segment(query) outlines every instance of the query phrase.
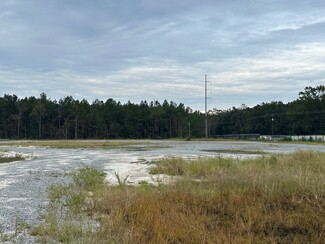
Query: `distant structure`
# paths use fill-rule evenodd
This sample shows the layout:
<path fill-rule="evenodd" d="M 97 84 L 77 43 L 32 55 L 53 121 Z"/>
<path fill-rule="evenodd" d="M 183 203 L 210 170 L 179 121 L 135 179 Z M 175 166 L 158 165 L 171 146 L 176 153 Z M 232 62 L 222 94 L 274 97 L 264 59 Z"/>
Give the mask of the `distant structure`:
<path fill-rule="evenodd" d="M 249 107 L 245 104 L 241 104 L 241 106 L 237 108 L 240 110 L 243 110 L 248 108 Z"/>
<path fill-rule="evenodd" d="M 215 108 L 211 109 L 213 110 L 208 110 L 208 114 L 211 115 L 216 115 L 226 112 L 226 110 L 222 110 Z"/>

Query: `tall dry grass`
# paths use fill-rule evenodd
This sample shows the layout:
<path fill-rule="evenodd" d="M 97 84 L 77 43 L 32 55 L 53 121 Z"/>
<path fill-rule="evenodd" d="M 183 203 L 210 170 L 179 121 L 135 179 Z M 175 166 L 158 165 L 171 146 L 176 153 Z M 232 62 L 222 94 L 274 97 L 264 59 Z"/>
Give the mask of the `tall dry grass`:
<path fill-rule="evenodd" d="M 149 184 L 143 184 L 139 186 L 130 186 L 124 185 L 116 186 L 108 185 L 93 190 L 93 205 L 86 210 L 90 216 L 97 216 L 100 226 L 92 235 L 93 240 L 104 243 L 170 243 L 325 243 L 325 153 L 305 152 L 300 151 L 290 155 L 276 156 L 266 156 L 255 159 L 248 159 L 244 160 L 217 158 L 192 160 L 193 161 L 176 158 L 161 160 L 154 165 L 150 172 L 177 176 L 176 180 L 166 185 L 153 186 Z"/>
<path fill-rule="evenodd" d="M 0 141 L 0 145 L 7 146 L 22 146 L 27 147 L 31 146 L 42 147 L 58 148 L 63 149 L 69 149 L 90 148 L 105 148 L 105 149 L 125 147 L 136 146 L 140 145 L 147 146 L 151 146 L 149 142 L 144 141 L 120 140 L 20 140 L 14 141 L 11 140 L 7 141 Z"/>
<path fill-rule="evenodd" d="M 97 193 L 95 199 L 95 207 L 93 211 L 101 214 L 101 227 L 99 233 L 102 239 L 106 235 L 112 237 L 119 243 L 262 243 L 286 243 L 290 242 L 299 243 L 325 243 L 325 155 L 320 153 L 306 152 L 298 152 L 293 155 L 264 157 L 244 160 L 217 158 L 190 161 L 177 158 L 161 160 L 151 169 L 152 173 L 179 175 L 183 177 L 172 184 L 155 187 L 148 186 L 136 187 L 118 187 L 108 186 L 102 191 Z"/>

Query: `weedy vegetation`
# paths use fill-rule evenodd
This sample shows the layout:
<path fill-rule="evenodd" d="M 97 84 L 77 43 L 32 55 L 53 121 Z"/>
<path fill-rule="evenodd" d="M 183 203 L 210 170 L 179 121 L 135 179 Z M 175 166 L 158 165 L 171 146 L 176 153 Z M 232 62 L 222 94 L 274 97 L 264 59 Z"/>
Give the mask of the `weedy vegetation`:
<path fill-rule="evenodd" d="M 20 161 L 26 159 L 20 154 L 16 153 L 15 155 L 9 156 L 5 154 L 2 152 L 0 152 L 0 164 L 3 163 L 8 163 L 16 161 Z"/>
<path fill-rule="evenodd" d="M 94 191 L 98 191 L 104 187 L 105 173 L 102 172 L 94 168 L 85 167 L 73 174 L 71 183 L 66 185 L 52 185 L 48 191 L 48 195 L 50 202 L 46 215 L 44 217 L 44 223 L 32 229 L 31 235 L 38 236 L 38 241 L 41 243 L 48 243 L 54 240 L 63 243 L 94 243 L 96 240 L 94 234 L 96 230 L 97 223 L 91 215 L 89 211 L 93 206 L 93 201 L 92 197 Z"/>
<path fill-rule="evenodd" d="M 30 227 L 30 225 L 23 220 L 18 216 L 16 216 L 15 221 L 14 232 L 10 233 L 8 233 L 0 232 L 0 243 L 20 243 L 20 241 L 21 235 L 25 233 Z"/>
<path fill-rule="evenodd" d="M 74 220 L 78 214 L 85 214 L 97 222 L 96 228 L 71 227 L 77 224 L 69 218 L 59 220 L 57 209 L 49 211 L 44 224 L 35 229 L 34 234 L 66 243 L 82 241 L 81 243 L 238 243 L 325 243 L 325 153 L 298 151 L 289 155 L 265 156 L 253 159 L 204 158 L 195 160 L 189 160 L 177 158 L 166 158 L 153 165 L 150 172 L 154 174 L 165 174 L 177 177 L 168 184 L 155 186 L 147 183 L 134 186 L 124 184 L 114 185 L 105 184 L 103 172 L 88 168 L 83 169 L 77 173 L 69 186 L 53 186 L 50 191 L 51 206 L 58 202 L 64 202 L 68 210 L 66 216 L 72 215 Z M 89 191 L 92 192 L 89 203 L 84 207 Z"/>
<path fill-rule="evenodd" d="M 261 151 L 255 150 L 257 151 L 247 150 L 225 150 L 220 149 L 216 150 L 204 150 L 202 151 L 211 152 L 219 153 L 234 154 L 242 154 L 247 155 L 252 154 L 259 155 L 263 155 L 267 154 L 267 152 Z"/>
<path fill-rule="evenodd" d="M 112 148 L 126 147 L 138 145 L 147 145 L 148 143 L 144 141 L 143 142 L 128 140 L 112 140 L 108 141 L 104 140 L 25 140 L 20 140 L 18 141 L 0 141 L 0 145 L 9 146 L 21 146 L 28 147 L 32 146 L 39 147 L 60 148 L 61 149 L 67 148 L 67 149 L 90 148 L 103 148 L 107 149 Z"/>

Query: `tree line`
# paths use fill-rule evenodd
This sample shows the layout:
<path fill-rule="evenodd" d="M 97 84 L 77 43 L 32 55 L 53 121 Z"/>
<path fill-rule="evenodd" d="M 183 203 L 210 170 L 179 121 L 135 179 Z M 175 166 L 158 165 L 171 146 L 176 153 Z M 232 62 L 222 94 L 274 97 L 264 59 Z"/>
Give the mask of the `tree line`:
<path fill-rule="evenodd" d="M 166 138 L 182 138 L 190 136 L 199 138 L 205 136 L 205 115 L 199 111 L 193 111 L 182 103 L 178 104 L 164 100 L 162 104 L 157 101 L 148 102 L 143 100 L 139 105 L 130 102 L 123 104 L 112 99 L 102 101 L 97 99 L 90 103 L 86 99 L 81 100 L 75 99 L 71 96 L 64 97 L 58 101 L 49 99 L 44 92 L 39 97 L 26 97 L 22 99 L 14 95 L 5 94 L 0 100 L 0 138 L 5 139 L 108 139 L 121 138 L 140 139 L 151 138 L 155 139 Z M 306 87 L 304 91 L 300 92 L 297 100 L 285 104 L 281 102 L 262 103 L 252 108 L 239 109 L 233 108 L 218 114 L 208 114 L 208 130 L 210 136 L 232 134 L 246 134 L 253 133 L 270 135 L 275 134 L 297 135 L 306 134 L 325 134 L 325 85 L 314 87 Z"/>
<path fill-rule="evenodd" d="M 213 123 L 215 127 L 215 134 L 219 135 L 232 134 L 239 134 L 254 133 L 266 135 L 316 135 L 325 134 L 325 86 L 323 85 L 313 87 L 306 87 L 305 90 L 299 93 L 299 98 L 294 101 L 285 104 L 281 102 L 262 103 L 252 108 L 241 109 L 233 108 L 225 112 L 213 117 Z"/>
<path fill-rule="evenodd" d="M 122 104 L 110 98 L 105 102 L 97 99 L 91 103 L 86 100 L 77 100 L 70 96 L 65 97 L 59 100 L 59 101 L 48 99 L 46 94 L 42 93 L 38 98 L 32 96 L 20 99 L 15 95 L 9 95 L 7 94 L 0 98 L 0 138 L 11 139 L 89 139 L 96 138 L 101 139 L 108 138 L 129 138 L 133 139 L 154 138 L 165 138 L 184 137 L 188 135 L 188 131 L 189 123 L 192 123 L 191 132 L 194 137 L 201 137 L 204 130 L 203 125 L 203 115 L 198 112 L 192 112 L 190 108 L 186 108 L 183 103 L 178 104 L 171 102 L 165 101 L 161 104 L 157 101 L 153 101 L 149 103 L 143 101 L 139 104 L 130 103 Z"/>

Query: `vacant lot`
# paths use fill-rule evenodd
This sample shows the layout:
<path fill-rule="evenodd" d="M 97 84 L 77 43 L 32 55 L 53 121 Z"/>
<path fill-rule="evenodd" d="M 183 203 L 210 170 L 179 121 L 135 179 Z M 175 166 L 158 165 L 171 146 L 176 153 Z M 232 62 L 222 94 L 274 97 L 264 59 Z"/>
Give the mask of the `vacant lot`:
<path fill-rule="evenodd" d="M 49 192 L 50 203 L 44 222 L 33 229 L 32 234 L 38 236 L 40 242 L 55 240 L 67 243 L 73 242 L 86 243 L 161 243 L 325 243 L 325 153 L 299 151 L 290 155 L 264 156 L 253 159 L 228 159 L 219 157 L 190 160 L 178 158 L 167 158 L 157 161 L 150 169 L 151 174 L 166 174 L 173 177 L 169 184 L 159 184 L 155 186 L 144 181 L 137 186 L 127 185 L 125 179 L 116 174 L 119 185 L 111 185 L 104 182 L 105 172 L 86 167 L 73 174 L 73 181 L 69 184 L 53 185 Z M 62 215 L 62 208 L 66 209 Z"/>

